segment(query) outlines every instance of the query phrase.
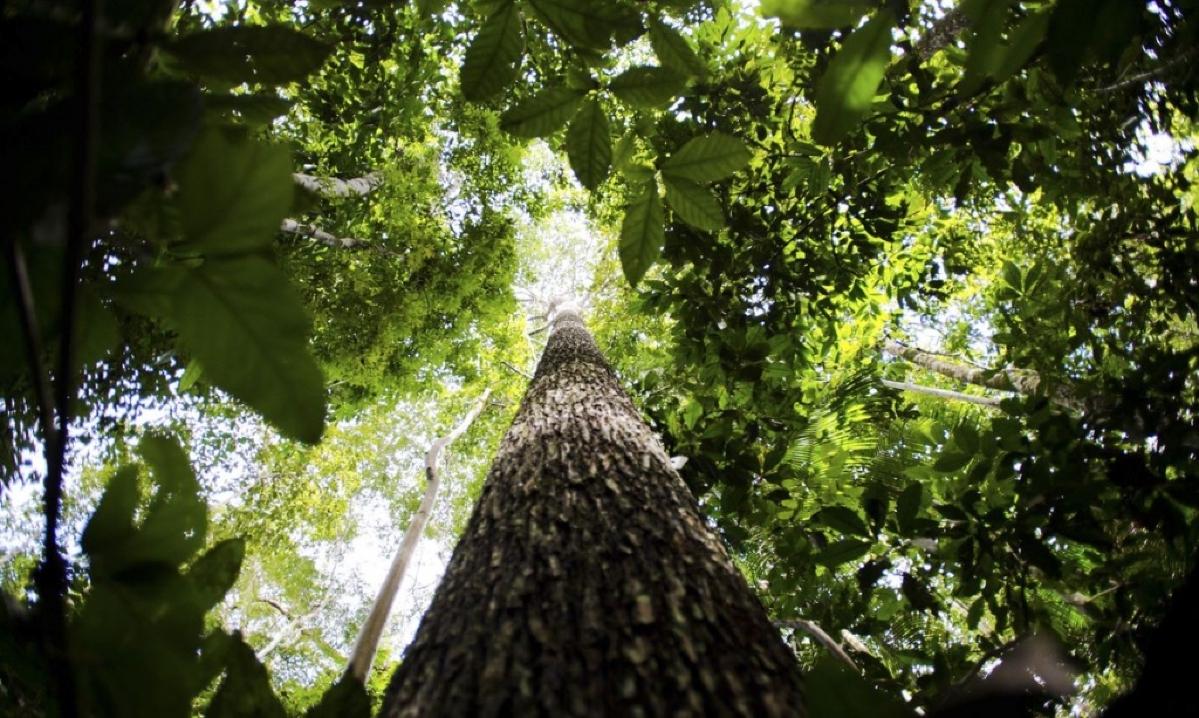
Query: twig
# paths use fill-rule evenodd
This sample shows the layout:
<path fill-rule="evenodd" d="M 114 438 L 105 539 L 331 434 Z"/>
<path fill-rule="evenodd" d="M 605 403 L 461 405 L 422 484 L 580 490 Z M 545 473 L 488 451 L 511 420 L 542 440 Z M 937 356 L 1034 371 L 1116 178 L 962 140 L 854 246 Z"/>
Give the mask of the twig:
<path fill-rule="evenodd" d="M 511 371 L 529 380 L 532 380 L 532 376 L 515 366 L 502 359 L 500 363 Z"/>
<path fill-rule="evenodd" d="M 839 644 L 813 621 L 801 619 L 780 622 L 776 625 L 782 628 L 798 629 L 808 634 L 827 649 L 837 658 L 849 666 L 856 672 L 860 673 L 860 669 L 848 654 L 842 648 Z"/>
<path fill-rule="evenodd" d="M 6 245 L 13 293 L 26 350 L 26 359 L 30 368 L 37 404 L 40 427 L 47 447 L 54 441 L 56 433 L 54 422 L 53 403 L 48 370 L 44 363 L 43 346 L 36 318 L 36 311 L 26 264 L 20 247 L 15 239 L 10 239 Z"/>
<path fill-rule="evenodd" d="M 1104 94 L 1116 92 L 1125 88 L 1154 78 L 1181 64 L 1190 60 L 1195 54 L 1197 50 L 1193 48 L 1186 51 L 1154 68 L 1107 86 L 1094 88 L 1093 92 Z"/>

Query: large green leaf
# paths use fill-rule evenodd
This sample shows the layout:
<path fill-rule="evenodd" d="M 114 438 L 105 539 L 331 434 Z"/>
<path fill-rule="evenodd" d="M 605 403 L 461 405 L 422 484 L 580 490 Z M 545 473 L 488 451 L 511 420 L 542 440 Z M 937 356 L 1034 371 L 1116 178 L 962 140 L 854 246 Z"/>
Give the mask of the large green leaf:
<path fill-rule="evenodd" d="M 843 506 L 827 506 L 819 511 L 813 516 L 813 520 L 843 533 L 848 533 L 866 537 L 871 535 L 864 521 L 855 511 Z"/>
<path fill-rule="evenodd" d="M 306 345 L 310 321 L 302 304 L 290 287 L 285 275 L 264 258 L 249 256 L 235 259 L 210 261 L 188 272 L 177 291 L 173 314 L 176 331 L 193 356 L 202 363 L 208 380 L 243 401 L 288 436 L 312 443 L 318 441 L 324 427 L 325 399 L 321 374 Z"/>
<path fill-rule="evenodd" d="M 138 482 L 138 471 L 136 466 L 124 466 L 111 477 L 97 506 L 83 531 L 80 548 L 91 558 L 102 554 L 107 550 L 126 541 L 134 533 L 133 516 L 139 499 Z"/>
<path fill-rule="evenodd" d="M 181 248 L 214 256 L 259 251 L 273 243 L 281 222 L 291 205 L 293 196 L 292 166 L 288 152 L 283 148 L 250 140 L 233 141 L 220 130 L 212 129 L 203 134 L 176 174 L 179 187 L 177 202 L 184 238 Z"/>
<path fill-rule="evenodd" d="M 777 17 L 784 25 L 806 29 L 833 29 L 853 25 L 864 15 L 880 3 L 875 0 L 763 0 L 761 7 L 762 14 L 767 17 Z"/>
<path fill-rule="evenodd" d="M 601 105 L 596 100 L 587 100 L 572 120 L 566 136 L 566 150 L 572 168 L 579 181 L 584 187 L 594 190 L 607 178 L 611 165 L 612 152 L 610 132 L 608 119 Z"/>
<path fill-rule="evenodd" d="M 633 199 L 626 207 L 626 213 L 622 224 L 619 251 L 622 267 L 626 278 L 632 286 L 636 285 L 660 255 L 664 239 L 664 215 L 656 181 L 651 177 L 637 192 Z"/>
<path fill-rule="evenodd" d="M 635 31 L 637 17 L 616 3 L 598 2 L 591 0 L 528 0 L 528 5 L 545 24 L 558 35 L 576 47 L 588 50 L 604 50 L 610 46 L 614 34 L 627 35 Z"/>
<path fill-rule="evenodd" d="M 236 84 L 247 82 L 281 84 L 301 80 L 319 68 L 333 47 L 285 25 L 264 26 L 228 26 L 205 30 L 185 35 L 164 47 L 188 72 L 201 76 Z"/>
<path fill-rule="evenodd" d="M 689 224 L 705 231 L 716 231 L 723 227 L 725 223 L 723 212 L 718 201 L 710 190 L 694 182 L 676 177 L 664 176 L 667 202 L 678 217 Z"/>
<path fill-rule="evenodd" d="M 494 10 L 484 22 L 467 50 L 461 72 L 460 81 L 463 94 L 468 100 L 479 101 L 487 99 L 495 95 L 516 78 L 524 50 L 523 19 L 514 1 L 506 1 Z"/>
<path fill-rule="evenodd" d="M 807 689 L 805 695 L 807 712 L 812 718 L 908 718 L 916 714 L 898 697 L 879 690 L 846 664 L 828 654 L 820 658 L 812 669 L 805 674 Z"/>
<path fill-rule="evenodd" d="M 740 139 L 720 132 L 714 132 L 690 140 L 661 165 L 661 170 L 665 177 L 687 180 L 700 183 L 704 183 L 722 180 L 743 168 L 751 158 L 751 153 Z"/>
<path fill-rule="evenodd" d="M 240 94 L 219 93 L 203 95 L 205 109 L 218 113 L 221 117 L 254 127 L 262 126 L 287 113 L 293 104 L 291 100 L 268 94 Z"/>
<path fill-rule="evenodd" d="M 865 25 L 848 37 L 818 82 L 816 93 L 817 114 L 812 126 L 812 137 L 818 144 L 833 145 L 851 131 L 869 110 L 891 58 L 891 33 L 895 20 L 891 10 L 881 10 Z"/>
<path fill-rule="evenodd" d="M 563 126 L 573 115 L 586 93 L 582 90 L 563 87 L 545 88 L 532 98 L 506 111 L 501 118 L 501 127 L 508 132 L 519 137 L 531 138 L 547 136 Z"/>
<path fill-rule="evenodd" d="M 682 74 L 697 76 L 705 74 L 706 68 L 685 38 L 675 29 L 655 18 L 649 22 L 649 35 L 652 48 L 661 65 Z"/>
<path fill-rule="evenodd" d="M 225 676 L 204 713 L 205 718 L 285 718 L 286 712 L 272 690 L 268 672 L 238 633 L 227 638 L 228 644 L 225 648 L 227 659 Z"/>
<path fill-rule="evenodd" d="M 236 581 L 245 554 L 245 541 L 240 538 L 231 538 L 220 542 L 195 561 L 187 572 L 187 577 L 192 583 L 199 601 L 206 611 L 220 601 Z"/>
<path fill-rule="evenodd" d="M 635 107 L 650 108 L 666 106 L 681 92 L 686 83 L 686 77 L 673 70 L 661 67 L 639 66 L 626 70 L 611 81 L 609 88 L 618 98 Z"/>
<path fill-rule="evenodd" d="M 148 434 L 141 439 L 138 449 L 149 468 L 157 488 L 140 527 L 121 555 L 122 562 L 131 565 L 142 563 L 163 563 L 175 567 L 181 565 L 203 546 L 207 527 L 207 507 L 199 495 L 199 485 L 186 454 L 175 439 L 156 434 Z"/>
<path fill-rule="evenodd" d="M 872 546 L 871 541 L 855 539 L 845 539 L 830 543 L 814 556 L 814 562 L 832 568 L 855 560 L 867 554 Z"/>

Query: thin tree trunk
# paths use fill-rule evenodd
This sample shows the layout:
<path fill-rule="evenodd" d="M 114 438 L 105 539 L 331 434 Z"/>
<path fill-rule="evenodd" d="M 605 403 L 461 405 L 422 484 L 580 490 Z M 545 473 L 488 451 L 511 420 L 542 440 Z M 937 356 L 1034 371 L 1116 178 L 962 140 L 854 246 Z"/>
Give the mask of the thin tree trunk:
<path fill-rule="evenodd" d="M 313 176 L 301 173 L 294 173 L 293 178 L 296 184 L 309 191 L 324 197 L 335 198 L 342 198 L 356 196 L 363 196 L 371 192 L 382 184 L 384 178 L 380 172 L 373 172 L 361 177 L 346 179 Z"/>
<path fill-rule="evenodd" d="M 1016 369 L 989 370 L 946 360 L 938 355 L 891 341 L 884 343 L 884 351 L 889 354 L 904 359 L 925 369 L 960 382 L 996 389 L 1011 391 L 1026 395 L 1035 394 L 1041 384 L 1041 378 L 1036 372 Z M 1050 401 L 1082 413 L 1086 410 L 1086 404 L 1065 387 L 1055 387 L 1049 397 Z"/>
<path fill-rule="evenodd" d="M 429 609 L 390 684 L 383 706 L 383 716 L 527 716 L 664 715 L 803 716 L 800 668 L 670 462 L 659 440 L 640 418 L 575 311 L 560 309 L 532 384 L 490 470 L 478 502 Z"/>
<path fill-rule="evenodd" d="M 420 538 L 428 522 L 438 493 L 440 478 L 437 466 L 442 451 L 466 431 L 485 407 L 492 390 L 489 386 L 482 394 L 464 418 L 447 434 L 435 440 L 426 453 L 425 460 L 426 488 L 420 506 L 413 516 L 365 623 L 362 628 L 347 667 L 347 673 L 365 683 L 384 627 L 390 614 L 392 605 Z"/>

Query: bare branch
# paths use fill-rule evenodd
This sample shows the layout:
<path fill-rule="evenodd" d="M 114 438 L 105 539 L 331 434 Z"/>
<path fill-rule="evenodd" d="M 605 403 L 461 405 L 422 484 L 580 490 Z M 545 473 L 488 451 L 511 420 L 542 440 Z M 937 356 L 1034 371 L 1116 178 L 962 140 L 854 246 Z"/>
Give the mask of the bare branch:
<path fill-rule="evenodd" d="M 526 372 L 520 369 L 509 362 L 501 360 L 501 364 L 511 371 L 531 381 L 533 377 Z"/>
<path fill-rule="evenodd" d="M 1002 400 L 1002 397 L 972 395 L 954 391 L 904 382 L 899 382 L 887 380 L 880 381 L 886 387 L 902 391 L 907 391 L 947 399 L 962 401 L 987 406 L 998 406 Z"/>
<path fill-rule="evenodd" d="M 809 635 L 828 650 L 837 658 L 849 666 L 856 672 L 860 672 L 858 666 L 839 644 L 813 621 L 802 619 L 789 620 L 775 624 L 782 628 L 788 628 L 801 630 Z"/>

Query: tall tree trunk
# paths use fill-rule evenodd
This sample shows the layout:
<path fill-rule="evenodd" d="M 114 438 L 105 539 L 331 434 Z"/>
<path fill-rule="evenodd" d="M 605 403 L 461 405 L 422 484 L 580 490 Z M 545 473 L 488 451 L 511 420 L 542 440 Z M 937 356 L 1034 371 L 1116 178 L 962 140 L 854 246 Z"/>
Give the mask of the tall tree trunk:
<path fill-rule="evenodd" d="M 383 716 L 604 715 L 668 715 L 793 716 L 803 715 L 799 666 L 704 517 L 655 436 L 639 416 L 574 310 L 559 310 L 549 342 L 519 412 L 502 443 L 473 514 L 413 642 L 392 679 L 384 704 Z"/>

